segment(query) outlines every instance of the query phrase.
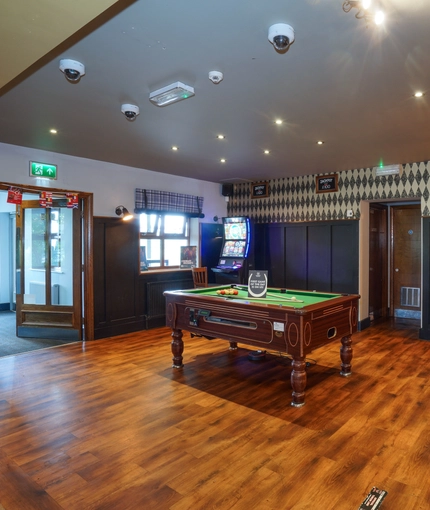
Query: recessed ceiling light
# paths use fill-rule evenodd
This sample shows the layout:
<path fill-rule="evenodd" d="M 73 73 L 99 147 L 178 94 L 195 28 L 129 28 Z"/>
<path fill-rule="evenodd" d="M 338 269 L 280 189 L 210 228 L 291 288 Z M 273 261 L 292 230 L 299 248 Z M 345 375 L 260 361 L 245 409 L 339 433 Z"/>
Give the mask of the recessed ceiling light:
<path fill-rule="evenodd" d="M 50 133 L 53 134 L 57 134 L 57 130 L 55 129 L 50 129 Z"/>
<path fill-rule="evenodd" d="M 217 138 L 221 140 L 221 139 L 225 139 L 225 136 L 221 134 L 217 135 Z"/>
<path fill-rule="evenodd" d="M 178 151 L 178 147 L 176 146 L 172 146 L 172 150 L 174 151 Z"/>
<path fill-rule="evenodd" d="M 276 119 L 275 122 L 277 125 L 280 125 L 284 122 L 280 119 Z"/>
<path fill-rule="evenodd" d="M 385 18 L 385 14 L 381 11 L 377 11 L 374 17 L 374 21 L 376 25 L 380 25 L 384 22 Z"/>
<path fill-rule="evenodd" d="M 316 144 L 320 145 L 323 145 L 324 143 L 324 141 L 320 140 L 316 142 L 318 143 Z"/>
<path fill-rule="evenodd" d="M 418 98 L 423 97 L 424 93 L 421 91 L 417 91 L 416 93 L 415 91 L 414 97 Z"/>
<path fill-rule="evenodd" d="M 268 150 L 264 150 L 264 154 L 268 154 L 271 152 Z"/>
<path fill-rule="evenodd" d="M 221 158 L 220 162 L 223 163 L 225 163 L 227 161 L 223 158 Z"/>

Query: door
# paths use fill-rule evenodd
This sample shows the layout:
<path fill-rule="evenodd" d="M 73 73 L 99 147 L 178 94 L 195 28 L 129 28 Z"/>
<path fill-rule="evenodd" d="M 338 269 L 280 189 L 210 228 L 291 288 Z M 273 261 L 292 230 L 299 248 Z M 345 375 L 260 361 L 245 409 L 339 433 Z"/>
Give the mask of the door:
<path fill-rule="evenodd" d="M 66 201 L 54 199 L 52 208 L 42 208 L 37 200 L 25 201 L 17 207 L 16 226 L 16 288 L 17 336 L 39 338 L 53 338 L 82 341 L 82 296 L 80 272 L 81 258 L 80 210 L 66 207 Z"/>
<path fill-rule="evenodd" d="M 369 316 L 371 320 L 388 317 L 388 222 L 387 207 L 379 204 L 370 204 L 369 215 Z"/>
<path fill-rule="evenodd" d="M 391 210 L 391 250 L 392 256 L 391 273 L 392 289 L 391 300 L 392 316 L 397 317 L 416 319 L 421 319 L 421 216 L 420 205 L 395 206 Z"/>

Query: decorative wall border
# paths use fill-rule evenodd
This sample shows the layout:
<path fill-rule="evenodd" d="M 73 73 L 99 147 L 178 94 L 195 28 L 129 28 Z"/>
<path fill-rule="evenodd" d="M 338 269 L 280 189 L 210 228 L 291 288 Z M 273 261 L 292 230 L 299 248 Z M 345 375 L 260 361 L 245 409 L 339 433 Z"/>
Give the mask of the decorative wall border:
<path fill-rule="evenodd" d="M 266 198 L 252 199 L 250 183 L 240 183 L 234 185 L 234 192 L 228 204 L 228 216 L 248 216 L 256 223 L 269 223 L 307 221 L 322 221 L 351 219 L 347 212 L 352 210 L 352 218 L 360 219 L 360 201 L 365 200 L 379 200 L 394 199 L 403 200 L 420 198 L 422 217 L 430 216 L 430 187 L 429 183 L 430 175 L 430 161 L 417 163 L 405 164 L 400 175 L 375 176 L 374 168 L 357 169 L 338 172 L 338 191 L 320 194 L 316 192 L 316 175 L 334 175 L 332 174 L 316 174 L 305 176 L 280 178 L 269 180 L 270 195 Z"/>

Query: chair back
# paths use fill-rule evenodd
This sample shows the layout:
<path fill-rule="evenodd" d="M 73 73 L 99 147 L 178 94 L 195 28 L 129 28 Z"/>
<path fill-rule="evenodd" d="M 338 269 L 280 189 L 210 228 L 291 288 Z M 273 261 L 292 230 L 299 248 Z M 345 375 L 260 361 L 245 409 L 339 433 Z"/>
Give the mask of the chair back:
<path fill-rule="evenodd" d="M 195 267 L 197 268 L 192 268 L 192 273 L 194 286 L 195 288 L 202 287 L 207 287 L 208 285 L 208 278 L 207 267 Z"/>

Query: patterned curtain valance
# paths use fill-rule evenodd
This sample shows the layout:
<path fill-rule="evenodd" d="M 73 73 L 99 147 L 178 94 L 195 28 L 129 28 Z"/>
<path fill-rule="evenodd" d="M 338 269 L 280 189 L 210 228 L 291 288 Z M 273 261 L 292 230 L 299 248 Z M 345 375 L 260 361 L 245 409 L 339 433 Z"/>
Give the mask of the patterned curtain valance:
<path fill-rule="evenodd" d="M 144 213 L 158 213 L 162 212 L 183 214 L 189 217 L 196 217 L 203 218 L 202 210 L 203 206 L 203 197 L 170 192 L 142 189 L 136 189 L 135 196 L 135 213 L 139 214 Z"/>

